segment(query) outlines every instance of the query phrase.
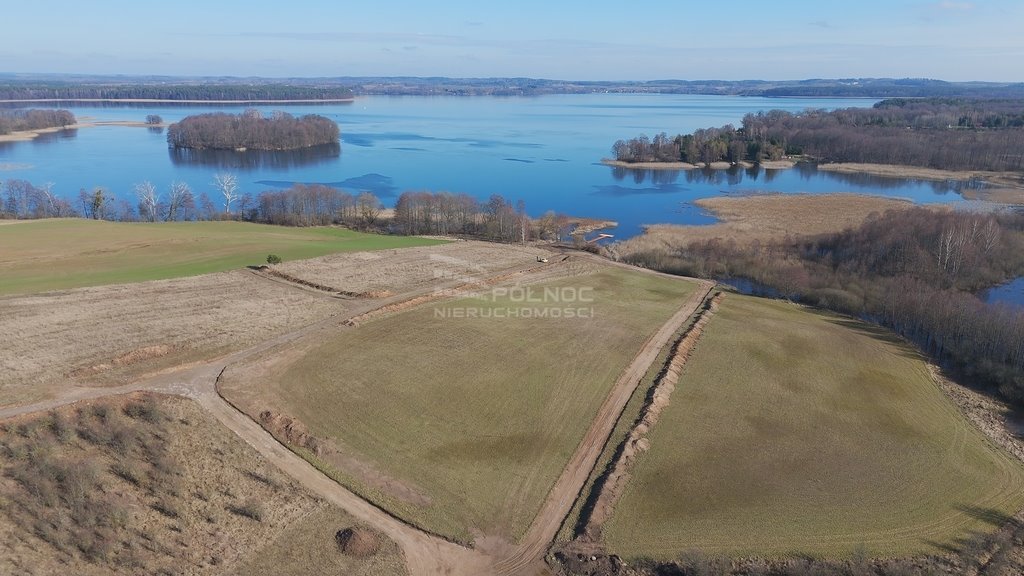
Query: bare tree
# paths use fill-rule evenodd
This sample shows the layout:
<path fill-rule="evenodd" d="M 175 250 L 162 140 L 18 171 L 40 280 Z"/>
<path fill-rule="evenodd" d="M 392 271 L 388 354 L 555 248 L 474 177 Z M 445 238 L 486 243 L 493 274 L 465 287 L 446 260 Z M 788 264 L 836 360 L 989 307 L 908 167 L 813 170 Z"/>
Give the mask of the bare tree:
<path fill-rule="evenodd" d="M 362 192 L 357 198 L 357 204 L 360 217 L 364 225 L 369 226 L 373 225 L 379 216 L 381 211 L 381 204 L 378 198 L 370 192 Z"/>
<path fill-rule="evenodd" d="M 224 210 L 226 214 L 231 214 L 231 203 L 240 197 L 238 190 L 237 176 L 231 173 L 223 172 L 214 175 L 214 184 L 221 193 L 224 199 Z"/>
<path fill-rule="evenodd" d="M 144 181 L 143 182 L 135 184 L 134 189 L 139 202 L 139 207 L 140 217 L 151 222 L 156 222 L 158 210 L 157 207 L 159 200 L 157 189 L 150 181 Z"/>
<path fill-rule="evenodd" d="M 174 221 L 179 218 L 182 209 L 188 202 L 192 200 L 192 191 L 187 183 L 175 181 L 171 183 L 165 218 L 168 221 Z"/>

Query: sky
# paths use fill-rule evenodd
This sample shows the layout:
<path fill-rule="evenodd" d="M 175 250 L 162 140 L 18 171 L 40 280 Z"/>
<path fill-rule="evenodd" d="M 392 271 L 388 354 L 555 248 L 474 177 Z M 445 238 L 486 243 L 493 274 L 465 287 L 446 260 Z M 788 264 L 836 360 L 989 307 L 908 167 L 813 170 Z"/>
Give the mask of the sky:
<path fill-rule="evenodd" d="M 923 77 L 947 80 L 1024 81 L 1024 0 L 861 0 L 845 2 L 826 0 L 734 0 L 727 2 L 680 0 L 503 0 L 418 0 L 315 1 L 311 0 L 176 0 L 168 3 L 145 0 L 37 0 L 6 3 L 0 10 L 5 25 L 0 40 L 0 73 L 41 73 L 263 76 L 267 77 L 376 76 L 523 77 L 580 80 L 722 79 L 726 80 L 879 77 Z"/>

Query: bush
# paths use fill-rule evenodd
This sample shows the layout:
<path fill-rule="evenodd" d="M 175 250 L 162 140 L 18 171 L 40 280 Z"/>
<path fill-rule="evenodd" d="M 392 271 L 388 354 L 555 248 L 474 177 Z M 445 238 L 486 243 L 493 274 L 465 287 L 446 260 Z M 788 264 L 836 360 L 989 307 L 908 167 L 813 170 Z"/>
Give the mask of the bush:
<path fill-rule="evenodd" d="M 228 507 L 231 512 L 241 516 L 247 517 L 261 523 L 265 515 L 265 510 L 262 503 L 254 498 L 250 498 L 240 505 Z"/>
<path fill-rule="evenodd" d="M 275 264 L 279 264 L 283 261 L 281 257 L 275 254 L 269 254 L 266 259 L 267 263 L 272 265 Z"/>
<path fill-rule="evenodd" d="M 161 116 L 152 114 L 146 116 L 145 121 L 146 125 L 158 125 L 163 123 L 163 120 Z"/>

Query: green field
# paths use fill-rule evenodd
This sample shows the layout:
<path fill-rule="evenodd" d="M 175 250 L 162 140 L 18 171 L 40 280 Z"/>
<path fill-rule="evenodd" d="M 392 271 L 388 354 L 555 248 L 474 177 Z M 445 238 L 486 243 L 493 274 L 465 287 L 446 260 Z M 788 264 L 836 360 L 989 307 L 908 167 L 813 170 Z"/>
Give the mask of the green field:
<path fill-rule="evenodd" d="M 123 223 L 79 219 L 33 221 L 0 226 L 0 294 L 25 293 L 190 276 L 222 271 L 264 263 L 267 255 L 272 252 L 287 260 L 309 258 L 337 252 L 385 249 L 438 244 L 442 241 L 419 238 L 368 234 L 333 227 L 295 228 L 236 222 Z"/>
<path fill-rule="evenodd" d="M 861 547 L 873 556 L 937 552 L 973 531 L 988 531 L 1024 505 L 1024 467 L 994 446 L 961 415 L 930 378 L 924 363 L 912 350 L 881 331 L 853 321 L 779 302 L 729 295 L 709 324 L 672 397 L 671 403 L 650 435 L 651 449 L 638 460 L 633 477 L 604 532 L 610 552 L 627 557 L 674 558 L 687 549 L 734 555 L 779 556 L 798 554 L 842 558 Z"/>
<path fill-rule="evenodd" d="M 381 474 L 411 486 L 430 502 L 411 503 L 323 462 L 315 462 L 339 481 L 404 519 L 446 536 L 467 542 L 480 533 L 519 538 L 530 524 L 616 379 L 650 336 L 680 307 L 695 286 L 686 281 L 603 267 L 598 272 L 550 281 L 534 288 L 593 287 L 593 318 L 437 318 L 434 309 L 518 307 L 506 297 L 486 301 L 467 299 L 426 306 L 365 324 L 330 338 L 293 363 L 257 380 L 227 375 L 222 389 L 229 398 L 254 392 L 279 403 L 279 410 L 304 422 L 311 433 L 376 466 Z"/>

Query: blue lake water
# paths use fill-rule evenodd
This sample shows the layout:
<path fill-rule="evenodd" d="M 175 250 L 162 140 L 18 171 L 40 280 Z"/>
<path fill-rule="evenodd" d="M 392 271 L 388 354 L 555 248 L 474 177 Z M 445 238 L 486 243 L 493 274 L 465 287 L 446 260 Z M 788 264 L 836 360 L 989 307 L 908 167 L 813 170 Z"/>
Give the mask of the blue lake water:
<path fill-rule="evenodd" d="M 1020 308 L 1024 308 L 1024 277 L 1019 277 L 1007 283 L 989 289 L 979 293 L 979 297 L 984 301 L 991 304 L 1001 303 Z"/>
<path fill-rule="evenodd" d="M 753 98 L 718 96 L 616 94 L 593 94 L 511 98 L 421 97 L 363 97 L 350 104 L 257 106 L 266 113 L 280 109 L 296 115 L 317 113 L 337 121 L 342 131 L 342 144 L 289 153 L 200 152 L 168 149 L 163 131 L 121 126 L 92 127 L 44 135 L 30 142 L 0 143 L 0 179 L 21 178 L 37 183 L 54 182 L 56 192 L 75 198 L 79 189 L 101 186 L 128 198 L 135 183 L 148 179 L 164 189 L 173 179 L 188 182 L 196 193 L 212 190 L 212 174 L 224 170 L 237 172 L 243 191 L 255 193 L 296 183 L 327 183 L 353 191 L 371 190 L 389 205 L 405 190 L 466 192 L 482 199 L 497 192 L 513 202 L 522 199 L 533 216 L 551 209 L 576 216 L 617 220 L 621 226 L 613 232 L 619 239 L 640 233 L 643 223 L 707 224 L 715 220 L 692 204 L 693 200 L 714 195 L 770 192 L 817 193 L 848 191 L 909 198 L 917 202 L 959 202 L 962 183 L 942 183 L 826 173 L 809 165 L 790 170 L 670 171 L 638 171 L 615 169 L 599 164 L 616 140 L 664 131 L 673 134 L 729 123 L 738 125 L 745 113 L 773 109 L 836 108 L 873 105 L 874 100 L 845 99 Z M 81 119 L 141 121 L 147 114 L 159 114 L 169 123 L 191 114 L 221 110 L 238 113 L 244 106 L 94 106 L 66 105 Z"/>

